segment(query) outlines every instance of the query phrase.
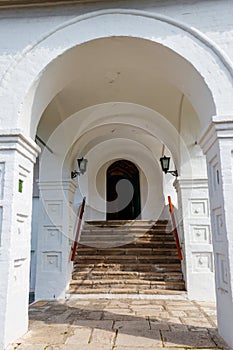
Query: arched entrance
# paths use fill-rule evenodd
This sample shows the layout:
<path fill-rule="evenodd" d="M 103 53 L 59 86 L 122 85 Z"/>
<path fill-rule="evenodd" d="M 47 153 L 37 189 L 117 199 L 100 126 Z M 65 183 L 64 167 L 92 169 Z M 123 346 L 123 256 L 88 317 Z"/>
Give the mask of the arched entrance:
<path fill-rule="evenodd" d="M 51 125 L 51 134 L 56 126 L 49 123 L 43 128 L 43 121 L 50 120 L 51 115 L 60 116 L 61 111 L 54 113 L 53 108 L 46 108 L 49 104 L 60 107 L 58 101 L 63 100 L 64 119 L 89 106 L 105 101 L 130 101 L 156 110 L 167 120 L 183 128 L 187 119 L 180 102 L 188 95 L 201 120 L 202 126 L 208 127 L 212 115 L 229 116 L 231 109 L 231 95 L 232 91 L 230 75 L 227 71 L 230 65 L 225 57 L 221 57 L 216 47 L 196 31 L 163 16 L 119 9 L 110 11 L 92 14 L 87 17 L 74 19 L 55 29 L 34 45 L 29 45 L 30 50 L 24 52 L 15 65 L 15 60 L 11 70 L 7 69 L 2 107 L 11 106 L 4 119 L 6 130 L 11 130 L 12 125 L 22 123 L 22 131 L 24 135 L 34 137 L 41 117 L 41 136 L 47 136 L 48 125 Z M 69 271 L 65 265 L 69 240 L 60 239 L 59 229 L 69 227 L 70 213 L 67 201 L 60 197 L 54 198 L 55 183 L 57 187 L 66 186 L 67 198 L 72 198 L 74 183 L 65 179 L 57 180 L 58 170 L 49 162 L 52 171 L 46 171 L 47 178 L 40 180 L 41 193 L 45 192 L 45 212 L 51 215 L 55 226 L 48 226 L 49 221 L 41 220 L 39 230 L 41 240 L 38 255 L 41 259 L 39 284 L 43 289 L 40 297 L 62 295 L 67 281 L 63 271 Z M 220 332 L 233 343 L 232 334 L 229 329 L 232 318 L 232 303 L 231 282 L 228 278 L 230 265 L 229 251 L 224 238 L 230 235 L 230 217 L 232 202 L 230 196 L 224 203 L 221 191 L 225 184 L 231 183 L 227 176 L 231 175 L 228 170 L 224 175 L 221 183 L 216 186 L 210 182 L 210 188 L 217 192 L 211 204 L 211 214 L 217 230 L 216 259 L 219 305 L 225 305 L 219 317 Z M 212 242 L 208 238 L 209 226 L 202 219 L 208 218 L 208 201 L 202 196 L 189 199 L 185 193 L 183 197 L 187 198 L 187 205 L 181 205 L 188 210 L 188 227 L 191 231 L 189 236 L 195 250 L 189 254 L 190 270 L 200 280 L 200 274 L 211 270 L 211 253 L 204 250 L 198 252 L 199 242 Z M 21 163 L 20 175 L 23 169 L 28 169 L 24 176 L 31 183 L 31 167 L 24 164 L 28 158 L 27 153 L 25 158 L 15 161 L 15 170 L 6 175 L 8 183 L 4 191 L 4 197 L 15 199 L 13 205 L 18 208 L 17 198 L 29 203 L 30 191 L 24 191 L 19 197 L 12 194 L 17 185 L 18 177 L 15 175 Z M 209 134 L 202 139 L 203 149 L 206 140 L 206 152 L 209 165 L 210 179 L 221 167 L 222 158 L 229 165 L 231 160 L 219 154 L 227 146 L 219 147 L 215 138 L 215 124 L 209 129 L 215 146 L 211 150 Z M 23 333 L 27 326 L 25 305 L 14 324 L 9 316 L 4 323 L 4 332 L 9 329 L 15 337 Z M 26 300 L 27 286 L 24 277 L 22 288 L 16 288 L 21 294 L 16 298 L 14 293 L 1 301 L 3 308 L 14 307 L 14 301 Z M 15 215 L 16 209 L 12 211 L 14 220 L 18 220 L 10 229 L 14 232 L 16 224 L 25 227 L 29 236 L 29 224 L 22 223 L 21 214 Z M 116 42 L 115 51 L 110 46 L 107 52 L 99 46 L 101 38 L 108 38 L 110 43 L 114 44 L 113 33 Z M 18 88 L 14 106 L 7 102 L 12 101 L 12 92 L 15 92 L 15 81 L 21 82 L 20 75 L 24 71 L 24 84 Z M 13 279 L 9 279 L 9 270 L 5 269 L 2 279 L 7 280 L 5 290 L 14 290 Z M 16 266 L 26 273 L 29 250 L 28 244 L 26 260 L 15 260 Z M 186 132 L 184 127 L 182 134 L 191 137 L 186 143 L 196 148 L 196 136 Z M 19 145 L 29 152 L 28 140 L 23 136 Z M 93 52 L 102 54 L 111 64 L 109 68 L 103 58 L 97 59 Z M 7 141 L 5 161 L 10 163 L 12 168 L 12 157 L 8 157 L 9 149 Z M 229 130 L 229 146 L 228 158 L 232 157 L 231 145 L 232 135 Z M 7 220 L 3 220 L 2 232 L 8 232 L 9 228 Z M 214 119 L 219 131 L 224 118 Z M 26 211 L 24 207 L 23 218 L 30 218 L 30 207 Z M 77 139 L 70 136 L 64 139 L 64 131 L 61 138 L 70 142 Z M 76 119 L 76 125 L 81 125 L 80 132 L 85 130 L 83 123 Z M 191 181 L 186 178 L 183 186 L 184 192 Z M 51 278 L 50 291 L 47 287 L 48 273 Z M 90 65 L 90 57 L 101 66 Z M 93 123 L 95 118 L 88 116 L 84 120 Z M 88 44 L 98 44 L 95 52 Z M 81 83 L 80 75 L 83 71 L 85 84 Z M 218 86 L 224 86 L 224 100 L 221 91 Z M 56 100 L 63 88 L 63 98 Z M 60 118 L 52 118 L 55 124 L 60 122 Z M 56 150 L 66 142 L 60 142 L 56 145 Z M 226 132 L 220 142 L 226 143 Z M 126 39 L 127 43 L 120 43 L 119 38 Z M 131 49 L 131 56 L 126 53 L 126 48 Z M 132 125 L 135 125 L 135 115 L 132 115 Z M 16 135 L 12 134 L 12 143 L 16 141 Z M 14 244 L 7 237 L 6 244 Z M 71 169 L 67 166 L 66 174 L 69 175 Z M 13 261 L 11 256 L 7 256 L 6 261 Z M 147 148 L 152 149 L 149 138 Z M 88 49 L 85 55 L 83 42 Z M 11 210 L 12 205 L 8 205 L 5 210 Z M 4 249 L 10 254 L 14 249 Z M 111 52 L 115 61 L 109 59 Z M 44 242 L 48 242 L 48 248 L 43 246 Z M 193 288 L 194 284 L 189 283 L 189 289 Z M 74 97 L 71 105 L 71 91 Z M 162 100 L 160 94 L 168 97 Z M 31 143 L 33 153 L 36 147 Z M 147 70 L 142 69 L 142 61 Z M 53 45 L 60 43 L 55 50 Z M 142 47 L 138 42 L 143 39 Z M 194 51 L 201 54 L 191 55 Z M 73 75 L 77 71 L 77 80 Z M 172 103 L 178 108 L 176 112 Z M 190 219 L 195 220 L 191 226 Z M 7 135 L 3 135 L 4 143 Z M 45 46 L 52 49 L 44 50 Z M 128 65 L 124 60 L 127 56 Z M 225 214 L 227 219 L 224 227 Z M 198 170 L 204 167 L 196 166 Z M 228 204 L 229 210 L 224 209 Z M 59 162 L 57 169 L 61 169 Z M 86 73 L 89 72 L 89 81 Z M 186 75 L 192 78 L 185 79 Z M 25 67 L 31 68 L 25 71 Z M 174 116 L 180 119 L 174 120 Z M 105 19 L 103 26 L 103 15 Z"/>
<path fill-rule="evenodd" d="M 118 160 L 111 165 L 107 170 L 107 177 L 106 181 L 107 185 L 107 211 L 106 216 L 107 220 L 130 220 L 134 219 L 139 218 L 141 210 L 140 199 L 140 191 L 139 176 L 139 172 L 136 166 L 131 162 L 127 160 Z"/>

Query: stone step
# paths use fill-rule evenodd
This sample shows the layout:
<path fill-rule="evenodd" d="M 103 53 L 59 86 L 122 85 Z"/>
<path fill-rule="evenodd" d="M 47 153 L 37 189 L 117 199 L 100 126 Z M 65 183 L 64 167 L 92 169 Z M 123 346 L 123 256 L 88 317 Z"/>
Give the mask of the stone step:
<path fill-rule="evenodd" d="M 108 226 L 113 226 L 113 227 L 125 225 L 130 226 L 134 225 L 137 226 L 144 226 L 161 225 L 166 225 L 168 224 L 168 220 L 156 220 L 158 221 L 152 220 L 99 220 L 95 221 L 85 221 L 84 225 L 99 226 L 106 227 L 104 226 L 110 227 Z"/>
<path fill-rule="evenodd" d="M 99 249 L 84 247 L 80 247 L 78 251 L 78 255 L 80 256 L 87 255 L 97 255 L 106 256 L 104 255 L 119 256 L 132 255 L 136 256 L 145 255 L 156 255 L 154 256 L 163 255 L 177 255 L 177 251 L 176 247 L 170 248 L 172 249 L 164 248 L 127 248 L 115 248 Z"/>
<path fill-rule="evenodd" d="M 73 279 L 71 280 L 70 285 L 78 285 L 79 283 L 82 285 L 98 285 L 96 284 L 103 285 L 142 285 L 142 284 L 155 286 L 159 285 L 163 286 L 164 285 L 170 286 L 171 285 L 183 286 L 183 281 L 154 281 L 143 279 L 142 280 L 138 279 L 126 279 L 122 280 L 118 279 L 101 279 L 101 278 L 94 281 L 91 279 L 87 279 L 79 281 L 80 280 Z"/>
<path fill-rule="evenodd" d="M 116 242 L 122 241 L 123 242 L 134 241 L 136 240 L 141 241 L 141 240 L 149 242 L 154 241 L 174 241 L 174 237 L 171 235 L 156 235 L 148 236 L 142 235 L 144 236 L 129 234 L 131 235 L 113 235 L 115 236 L 109 235 L 87 235 L 81 236 L 79 243 L 83 244 L 87 242 L 99 241 L 103 242 L 107 242 L 111 241 Z"/>
<path fill-rule="evenodd" d="M 136 279 L 152 281 L 182 281 L 182 274 L 181 272 L 159 273 L 153 273 L 149 272 L 145 273 L 132 271 L 108 271 L 107 275 L 106 272 L 102 271 L 98 271 L 92 270 L 94 271 L 82 271 L 74 272 L 72 276 L 73 280 L 77 280 L 82 281 L 80 280 L 90 279 L 90 278 L 94 280 L 99 279 L 105 279 L 103 280 L 109 279 L 113 280 L 117 278 L 121 280 L 125 279 L 127 280 L 132 279 L 132 280 Z"/>
<path fill-rule="evenodd" d="M 140 241 L 135 241 L 129 242 L 126 244 L 121 244 L 123 245 L 117 247 L 115 248 L 131 249 L 136 248 L 136 249 L 140 248 L 147 249 L 145 248 L 153 249 L 166 248 L 171 249 L 176 248 L 176 244 L 174 240 L 172 241 L 165 241 L 167 242 L 161 241 L 149 241 L 141 239 Z M 79 249 L 85 248 L 96 249 L 113 249 L 109 247 L 110 248 L 93 247 L 93 248 L 87 245 L 80 242 L 79 241 L 78 248 Z"/>
<path fill-rule="evenodd" d="M 157 289 L 153 289 L 133 288 L 129 289 L 113 288 L 115 289 L 107 288 L 101 288 L 95 289 L 89 288 L 85 288 L 77 290 L 76 288 L 70 288 L 68 291 L 69 294 L 79 294 L 83 295 L 94 294 L 102 294 L 109 295 L 113 294 L 134 295 L 167 295 L 165 296 L 183 295 L 185 291 L 177 290 L 170 290 L 155 288 Z"/>
<path fill-rule="evenodd" d="M 126 224 L 118 224 L 114 223 L 110 224 L 100 224 L 98 225 L 90 223 L 84 223 L 83 225 L 83 229 L 88 230 L 103 230 L 101 231 L 110 230 L 122 230 L 129 229 L 150 230 L 163 229 L 172 228 L 172 227 L 171 223 L 166 223 L 160 222 L 162 223 L 148 224 L 142 224 L 139 222 L 140 223 Z"/>
<path fill-rule="evenodd" d="M 123 246 L 125 249 L 138 248 L 149 248 L 153 249 L 166 248 L 170 249 L 172 248 L 176 248 L 176 244 L 173 239 L 173 241 L 151 241 L 141 240 L 139 241 L 135 241 L 127 244 Z"/>
<path fill-rule="evenodd" d="M 100 262 L 111 263 L 135 263 L 139 262 L 141 264 L 150 263 L 175 262 L 179 262 L 177 255 L 168 255 L 170 256 L 164 255 L 155 256 L 147 255 L 143 256 L 127 255 L 121 256 L 123 255 L 112 255 L 105 256 L 97 255 L 77 255 L 76 259 L 76 263 L 96 263 Z"/>
<path fill-rule="evenodd" d="M 172 232 L 166 232 L 163 230 L 159 230 L 154 232 L 150 231 L 141 231 L 137 230 L 133 231 L 126 230 L 128 231 L 112 231 L 114 232 L 108 231 L 91 231 L 87 230 L 89 231 L 82 231 L 80 238 L 81 237 L 95 237 L 100 238 L 105 237 L 113 239 L 116 237 L 139 237 L 137 238 L 143 237 L 147 238 L 165 236 L 166 238 L 169 237 L 174 237 Z"/>
<path fill-rule="evenodd" d="M 119 220 L 117 221 L 93 221 L 85 224 L 82 231 L 81 238 L 79 243 L 71 282 L 69 292 L 83 294 L 95 293 L 130 294 L 158 294 L 158 292 L 169 290 L 171 293 L 184 290 L 184 284 L 182 276 L 180 261 L 178 259 L 175 241 L 171 229 L 171 225 L 166 221 L 131 221 Z"/>
<path fill-rule="evenodd" d="M 85 222 L 83 225 L 83 228 L 89 229 L 87 228 L 94 229 L 101 229 L 105 230 L 111 228 L 118 230 L 117 229 L 131 228 L 135 228 L 150 229 L 150 228 L 155 229 L 159 227 L 162 228 L 166 229 L 166 227 L 172 227 L 171 223 L 160 221 L 162 222 L 156 222 L 158 223 L 153 222 L 149 224 L 144 223 L 137 221 L 138 222 L 129 223 L 125 222 L 120 224 L 121 223 L 112 222 L 105 224 L 101 224 L 89 222 Z"/>
<path fill-rule="evenodd" d="M 120 264 L 108 263 L 108 264 L 100 262 L 101 263 L 90 263 L 88 264 L 84 263 L 74 264 L 74 273 L 81 271 L 89 271 L 93 270 L 98 271 L 104 271 L 106 274 L 111 271 L 111 273 L 114 271 L 135 272 L 144 273 L 150 272 L 148 273 L 158 272 L 162 273 L 175 272 L 180 272 L 181 270 L 180 263 L 166 263 L 154 264 L 150 263 L 138 264 L 133 263 L 133 264 L 127 263 L 129 264 Z"/>
<path fill-rule="evenodd" d="M 99 279 L 101 280 L 84 280 L 83 279 L 81 283 L 79 283 L 75 280 L 71 280 L 70 285 L 70 289 L 76 289 L 77 291 L 83 288 L 97 289 L 102 288 L 109 288 L 113 289 L 115 288 L 120 289 L 118 288 L 125 289 L 132 289 L 130 288 L 137 289 L 141 288 L 146 289 L 163 289 L 180 290 L 184 290 L 184 282 L 182 281 L 157 281 L 135 280 L 105 280 Z"/>
<path fill-rule="evenodd" d="M 102 249 L 106 249 L 119 248 L 126 247 L 126 249 L 128 249 L 132 247 L 140 248 L 144 246 L 148 248 L 154 248 L 152 247 L 161 248 L 166 248 L 171 249 L 176 248 L 174 241 L 171 241 L 169 246 L 169 242 L 161 241 L 156 241 L 156 243 L 150 242 L 146 242 L 144 241 L 143 243 L 134 241 L 128 241 L 124 242 L 119 240 L 120 241 L 103 241 L 105 242 L 98 240 L 100 241 L 82 241 L 82 242 L 78 244 L 87 247 L 85 248 Z"/>

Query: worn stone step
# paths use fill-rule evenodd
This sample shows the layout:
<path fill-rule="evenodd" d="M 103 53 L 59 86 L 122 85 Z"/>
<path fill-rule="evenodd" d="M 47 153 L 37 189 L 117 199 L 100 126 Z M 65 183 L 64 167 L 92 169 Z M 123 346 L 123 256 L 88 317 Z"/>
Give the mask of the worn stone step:
<path fill-rule="evenodd" d="M 101 262 L 97 263 L 93 263 L 85 264 L 87 263 L 81 264 L 82 263 L 76 264 L 74 266 L 74 273 L 81 271 L 90 271 L 95 269 L 95 271 L 103 271 L 106 273 L 110 271 L 115 271 L 134 272 L 136 271 L 140 273 L 143 272 L 151 272 L 149 273 L 156 272 L 180 272 L 181 270 L 180 263 L 166 263 L 154 264 L 150 263 L 140 264 L 120 264 L 108 263 L 108 264 Z"/>
<path fill-rule="evenodd" d="M 152 289 L 135 288 L 125 289 L 113 288 L 115 289 L 107 288 L 100 288 L 93 290 L 95 289 L 88 288 L 78 289 L 74 288 L 70 288 L 68 291 L 69 294 L 79 294 L 83 295 L 94 294 L 105 294 L 107 295 L 116 294 L 131 295 L 129 294 L 135 295 L 139 294 L 144 295 L 166 295 L 168 296 L 181 295 L 185 294 L 183 290 L 169 290 L 156 288 Z"/>
<path fill-rule="evenodd" d="M 113 232 L 111 233 L 118 232 L 150 232 L 152 233 L 164 231 L 162 232 L 173 232 L 172 227 L 171 225 L 167 225 L 147 226 L 100 226 L 84 225 L 82 228 L 82 232 L 96 232 L 100 233 L 105 232 Z"/>
<path fill-rule="evenodd" d="M 182 274 L 181 272 L 160 273 L 148 273 L 130 272 L 124 271 L 126 272 L 113 271 L 103 272 L 103 271 L 95 271 L 95 270 L 91 272 L 83 271 L 74 272 L 72 276 L 73 280 L 79 280 L 79 281 L 92 278 L 91 279 L 94 281 L 101 278 L 102 279 L 106 280 L 107 279 L 111 279 L 113 280 L 117 278 L 121 280 L 126 280 L 130 279 L 134 280 L 136 278 L 140 280 L 157 281 L 182 281 Z"/>
<path fill-rule="evenodd" d="M 107 263 L 135 263 L 135 265 L 138 261 L 140 264 L 152 263 L 151 264 L 167 262 L 167 263 L 172 262 L 179 262 L 177 255 L 172 256 L 174 255 L 166 256 L 168 255 L 148 256 L 136 256 L 132 255 L 118 256 L 117 255 L 113 256 L 109 255 L 110 256 L 90 255 L 92 256 L 83 255 L 85 256 L 79 255 L 78 255 L 76 259 L 77 265 L 79 262 L 84 263 L 96 263 L 100 262 Z"/>
<path fill-rule="evenodd" d="M 153 272 L 140 272 L 138 277 L 141 279 L 147 279 L 152 281 L 155 280 L 155 281 L 158 280 L 162 279 L 165 281 L 183 281 L 183 276 L 181 271 L 174 271 L 176 272 L 170 271 L 169 273 L 163 272 L 157 273 Z"/>
<path fill-rule="evenodd" d="M 166 248 L 170 249 L 172 248 L 176 248 L 176 244 L 173 239 L 173 241 L 152 241 L 148 242 L 148 241 L 141 240 L 139 241 L 135 241 L 127 244 L 123 246 L 125 249 L 138 248 L 149 248 L 153 249 Z"/>
<path fill-rule="evenodd" d="M 83 226 L 82 232 L 83 234 L 88 233 L 95 233 L 93 232 L 100 233 L 107 233 L 109 232 L 113 234 L 115 233 L 122 232 L 140 232 L 138 233 L 145 232 L 151 233 L 162 232 L 172 232 L 172 230 L 171 226 L 166 225 L 160 225 L 158 226 L 151 227 L 137 226 L 133 226 L 127 227 L 129 226 L 112 227 L 106 226 L 107 227 L 87 226 Z"/>
<path fill-rule="evenodd" d="M 169 286 L 172 285 L 183 286 L 183 281 L 163 281 L 165 280 L 159 281 L 154 281 L 143 279 L 138 279 L 134 278 L 130 279 L 107 279 L 109 278 L 103 279 L 101 278 L 94 281 L 91 279 L 80 280 L 74 279 L 71 280 L 70 285 L 98 285 L 120 285 L 124 286 L 128 284 L 129 285 L 140 285 L 144 284 L 148 286 L 151 285 L 161 285 L 161 286 L 165 285 Z"/>
<path fill-rule="evenodd" d="M 117 248 L 97 249 L 85 247 L 80 248 L 78 251 L 78 255 L 92 255 L 90 254 L 103 256 L 107 255 L 118 256 L 132 255 L 136 256 L 143 255 L 156 255 L 154 256 L 161 255 L 177 255 L 177 251 L 175 247 L 171 249 L 165 248 L 131 248 L 125 249 L 127 248 Z"/>
<path fill-rule="evenodd" d="M 110 288 L 113 290 L 114 288 L 121 289 L 134 289 L 139 290 L 139 288 L 148 289 L 146 290 L 153 289 L 163 289 L 180 290 L 184 290 L 184 283 L 181 281 L 174 282 L 166 281 L 156 281 L 136 280 L 103 280 L 99 279 L 101 280 L 84 280 L 80 283 L 79 284 L 77 280 L 71 280 L 70 284 L 70 288 L 75 288 L 76 290 L 84 288 L 97 289 L 102 288 L 106 288 L 106 289 Z"/>
<path fill-rule="evenodd" d="M 163 230 L 159 230 L 154 232 L 150 231 L 140 230 L 142 231 L 135 231 L 137 230 L 131 231 L 130 230 L 124 231 L 120 230 L 118 231 L 113 231 L 115 232 L 107 231 L 82 231 L 80 237 L 91 238 L 91 237 L 102 238 L 104 237 L 114 239 L 120 237 L 132 237 L 139 238 L 144 237 L 148 239 L 152 237 L 159 237 L 163 236 L 167 238 L 167 237 L 171 237 L 175 238 L 172 231 L 167 232 Z"/>
<path fill-rule="evenodd" d="M 178 259 L 176 246 L 170 223 L 166 220 L 162 221 L 131 221 L 119 220 L 117 221 L 93 221 L 85 224 L 82 231 L 81 238 L 79 243 L 69 292 L 82 294 L 95 293 L 133 294 L 142 292 L 150 294 L 168 290 L 174 292 L 180 290 L 184 290 L 184 284 L 182 276 L 180 261 Z"/>
<path fill-rule="evenodd" d="M 110 235 L 108 236 L 103 235 L 103 236 L 92 235 L 86 236 L 81 236 L 79 243 L 83 244 L 87 244 L 89 242 L 98 242 L 107 243 L 111 242 L 115 243 L 120 242 L 127 244 L 127 242 L 136 241 L 134 240 L 146 242 L 161 241 L 166 242 L 170 241 L 174 242 L 174 237 L 171 235 L 164 235 L 160 234 L 162 235 L 145 236 L 129 235 L 115 235 L 114 237 Z"/>
<path fill-rule="evenodd" d="M 112 226 L 114 227 L 124 225 L 130 226 L 134 225 L 141 226 L 163 225 L 167 225 L 168 224 L 168 220 L 125 220 L 96 220 L 98 221 L 92 220 L 94 221 L 85 221 L 85 225 L 97 226 L 101 227 L 100 226 L 104 227 L 107 226 L 107 227 Z"/>
<path fill-rule="evenodd" d="M 68 291 L 69 294 L 80 294 L 84 295 L 93 294 L 123 294 L 127 295 L 132 294 L 139 294 L 139 290 L 137 288 L 125 289 L 117 288 L 113 290 L 110 288 L 98 288 L 94 289 L 90 288 L 76 288 L 73 286 L 74 287 L 70 287 Z M 145 294 L 149 294 L 148 292 Z"/>
<path fill-rule="evenodd" d="M 81 280 L 72 279 L 70 283 L 71 286 L 75 286 L 74 285 L 78 288 L 82 288 L 82 286 L 88 286 L 92 288 L 98 288 L 102 286 L 111 287 L 116 287 L 127 288 L 127 286 L 133 286 L 142 285 L 146 288 L 148 288 L 151 284 L 151 282 L 146 280 L 131 279 L 127 280 L 127 279 L 122 280 L 118 279 L 117 280 L 109 279 L 99 279 L 93 280 L 91 279 Z"/>

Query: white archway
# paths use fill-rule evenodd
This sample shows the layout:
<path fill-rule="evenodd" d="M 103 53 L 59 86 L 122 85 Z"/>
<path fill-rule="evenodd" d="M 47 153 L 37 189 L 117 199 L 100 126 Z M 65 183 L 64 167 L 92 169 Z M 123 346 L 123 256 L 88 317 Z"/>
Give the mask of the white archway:
<path fill-rule="evenodd" d="M 25 133 L 34 137 L 34 133 L 41 114 L 48 103 L 55 95 L 61 86 L 69 82 L 73 72 L 67 72 L 66 78 L 58 72 L 64 58 L 69 60 L 69 55 L 62 55 L 69 50 L 85 43 L 102 38 L 120 37 L 139 38 L 158 44 L 174 53 L 173 59 L 177 61 L 181 57 L 192 66 L 191 73 L 191 79 L 198 84 L 199 90 L 196 96 L 195 91 L 188 88 L 186 77 L 180 83 L 181 90 L 183 84 L 192 102 L 200 111 L 199 116 L 203 127 L 209 124 L 212 115 L 229 115 L 231 111 L 232 81 L 232 65 L 220 50 L 208 39 L 201 33 L 167 17 L 134 10 L 104 10 L 81 16 L 65 23 L 44 36 L 25 51 L 18 60 L 17 64 L 10 67 L 2 80 L 2 91 L 6 105 L 10 105 L 11 97 L 11 90 L 15 88 L 15 81 L 21 80 L 22 71 L 24 74 L 23 85 L 21 82 L 21 88 L 17 95 L 15 104 L 9 112 L 7 118 L 10 126 L 18 114 L 17 127 L 23 128 Z M 202 103 L 196 103 L 200 93 L 200 88 L 205 99 Z M 224 86 L 226 92 L 224 98 L 217 87 Z M 0 117 L 6 119 L 5 104 Z M 49 64 L 53 62 L 53 70 L 49 69 Z M 35 120 L 31 122 L 31 114 Z M 210 74 L 214 71 L 215 75 Z M 57 73 L 55 77 L 53 72 Z"/>
<path fill-rule="evenodd" d="M 15 151 L 18 144 L 25 150 L 20 152 L 28 159 L 35 155 L 35 146 L 23 136 L 18 136 L 20 130 L 25 136 L 34 138 L 37 126 L 43 113 L 49 104 L 65 86 L 69 86 L 74 76 L 73 61 L 76 54 L 97 44 L 102 40 L 116 41 L 118 37 L 140 42 L 144 48 L 149 44 L 148 50 L 153 52 L 148 57 L 160 57 L 162 65 L 157 68 L 165 73 L 164 64 L 169 68 L 175 66 L 179 70 L 168 70 L 169 76 L 164 75 L 163 78 L 169 78 L 169 86 L 173 86 L 190 100 L 197 113 L 203 128 L 208 127 L 214 115 L 225 117 L 232 113 L 232 65 L 217 47 L 199 32 L 169 18 L 159 15 L 153 15 L 143 12 L 131 10 L 112 10 L 98 12 L 78 17 L 56 28 L 22 53 L 17 62 L 9 68 L 2 80 L 1 91 L 3 102 L 0 108 L 0 117 L 4 124 L 6 130 L 11 130 Z M 8 336 L 7 340 L 11 340 L 14 333 L 11 327 L 17 328 L 17 335 L 25 331 L 27 322 L 26 307 L 20 311 L 19 323 L 12 326 L 10 318 L 5 321 L 4 328 Z M 69 225 L 69 211 L 65 212 L 60 211 L 62 199 L 57 197 L 53 204 L 48 196 L 46 202 L 47 207 L 54 214 L 57 225 L 61 224 L 59 214 L 63 214 L 66 219 L 62 225 Z M 221 167 L 221 159 L 222 155 L 216 146 L 215 152 L 209 153 L 210 173 L 216 174 L 216 164 Z M 219 295 L 219 300 L 224 297 L 224 313 L 228 313 L 232 306 L 231 296 L 232 292 L 230 283 L 226 289 L 228 297 Z M 26 169 L 24 176 L 31 180 L 31 167 L 20 159 L 14 165 L 13 174 L 18 174 L 18 163 L 22 163 L 20 169 Z M 223 267 L 223 277 L 228 276 L 229 262 L 229 250 L 227 255 L 219 258 L 219 268 Z M 220 328 L 223 335 L 233 343 L 230 332 L 226 333 L 223 326 L 233 317 L 229 315 L 227 322 L 220 316 Z M 12 175 L 10 185 L 7 192 L 8 198 L 13 198 L 12 191 L 18 186 Z M 66 195 L 68 202 L 74 191 L 74 186 L 66 182 Z M 43 184 L 45 191 L 50 186 L 49 190 L 54 193 L 57 187 L 52 183 Z M 223 213 L 215 213 L 214 220 L 220 216 L 225 217 L 224 207 L 226 201 L 222 200 L 221 205 Z M 226 226 L 229 230 L 231 220 L 228 220 L 222 231 L 227 235 Z M 108 81 L 116 80 L 117 76 L 109 74 Z M 211 163 L 217 154 L 220 159 L 219 163 Z M 20 200 L 27 200 L 29 192 L 23 195 Z M 140 103 L 138 99 L 132 101 L 128 99 L 124 102 Z M 8 274 L 8 289 L 11 289 L 11 281 Z M 50 256 L 45 251 L 42 259 L 46 259 Z M 60 251 L 56 257 L 59 262 L 62 256 Z M 15 99 L 12 105 L 12 94 L 15 90 Z M 30 229 L 28 224 L 26 232 L 29 238 Z M 65 75 L 61 73 L 64 66 L 67 70 Z M 97 100 L 95 104 L 110 102 Z M 185 77 L 181 76 L 180 70 L 185 71 Z M 219 86 L 224 87 L 224 97 Z M 29 205 L 27 215 L 31 216 Z M 208 144 L 204 151 L 209 152 Z M 53 287 L 48 286 L 50 294 Z M 20 86 L 16 86 L 15 82 L 20 82 Z M 153 108 L 145 103 L 146 108 Z M 230 179 L 225 175 L 224 181 Z M 227 200 L 230 209 L 230 198 Z M 12 124 L 16 130 L 12 132 Z M 222 276 L 218 270 L 220 281 Z M 27 291 L 26 286 L 22 298 Z M 82 109 L 90 106 L 85 104 Z M 10 212 L 13 218 L 15 212 Z M 6 158 L 9 163 L 13 160 Z M 212 137 L 207 134 L 208 140 Z M 208 133 L 214 131 L 210 129 Z"/>

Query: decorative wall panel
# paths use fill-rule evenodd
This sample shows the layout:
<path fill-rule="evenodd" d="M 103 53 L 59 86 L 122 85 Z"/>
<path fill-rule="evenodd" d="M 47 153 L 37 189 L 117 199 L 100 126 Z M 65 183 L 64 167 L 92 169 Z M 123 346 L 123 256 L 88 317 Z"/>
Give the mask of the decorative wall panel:
<path fill-rule="evenodd" d="M 2 200 L 4 196 L 4 186 L 5 170 L 5 164 L 4 162 L 0 162 L 0 200 Z"/>
<path fill-rule="evenodd" d="M 0 245 L 1 247 L 2 237 L 2 226 L 3 212 L 3 208 L 4 207 L 0 206 Z"/>
<path fill-rule="evenodd" d="M 229 277 L 228 264 L 226 260 L 226 257 L 222 254 L 216 254 L 217 258 L 217 267 L 218 285 L 219 283 L 218 288 L 222 289 L 223 291 L 228 292 L 229 290 Z"/>
<path fill-rule="evenodd" d="M 50 251 L 52 252 L 43 252 L 43 271 L 48 272 L 61 272 L 61 261 L 62 253 L 60 252 L 56 252 Z"/>
<path fill-rule="evenodd" d="M 232 180 L 232 184 L 233 182 L 233 150 L 231 153 L 231 168 Z"/>
<path fill-rule="evenodd" d="M 210 165 L 210 182 L 211 188 L 213 192 L 217 191 L 219 187 L 220 179 L 219 165 L 217 156 L 213 158 L 209 165 Z"/>
<path fill-rule="evenodd" d="M 191 243 L 206 244 L 210 244 L 211 242 L 210 227 L 207 225 L 191 225 L 190 228 L 191 235 L 191 239 L 190 241 Z"/>
<path fill-rule="evenodd" d="M 45 200 L 45 206 L 47 213 L 46 213 L 49 218 L 52 222 L 60 222 L 62 219 L 63 214 L 62 205 L 62 201 Z"/>
<path fill-rule="evenodd" d="M 213 233 L 215 241 L 220 242 L 221 242 L 224 240 L 224 236 L 223 234 L 224 230 L 224 226 L 222 212 L 221 208 L 216 208 L 218 209 L 213 210 L 213 214 L 214 222 Z"/>
<path fill-rule="evenodd" d="M 193 267 L 193 271 L 196 272 L 213 272 L 213 256 L 211 252 L 196 252 L 192 254 Z"/>
<path fill-rule="evenodd" d="M 191 217 L 207 217 L 209 216 L 208 209 L 208 203 L 207 199 L 192 199 L 190 202 L 190 213 Z"/>
<path fill-rule="evenodd" d="M 62 243 L 62 237 L 61 226 L 44 226 L 45 231 L 44 232 L 44 242 L 46 245 L 47 246 L 61 245 Z"/>

